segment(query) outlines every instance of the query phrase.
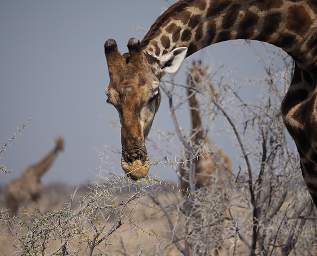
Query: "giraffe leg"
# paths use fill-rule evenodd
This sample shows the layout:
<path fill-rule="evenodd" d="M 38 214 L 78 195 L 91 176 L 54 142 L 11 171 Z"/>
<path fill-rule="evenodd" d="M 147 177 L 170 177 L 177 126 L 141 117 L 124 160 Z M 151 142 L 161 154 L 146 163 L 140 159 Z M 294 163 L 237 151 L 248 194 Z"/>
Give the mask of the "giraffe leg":
<path fill-rule="evenodd" d="M 296 66 L 293 81 L 282 103 L 282 111 L 284 122 L 290 134 L 294 140 L 301 158 L 301 168 L 304 179 L 314 202 L 317 208 L 317 131 L 317 92 L 315 88 L 316 83 L 311 79 L 310 75 Z"/>

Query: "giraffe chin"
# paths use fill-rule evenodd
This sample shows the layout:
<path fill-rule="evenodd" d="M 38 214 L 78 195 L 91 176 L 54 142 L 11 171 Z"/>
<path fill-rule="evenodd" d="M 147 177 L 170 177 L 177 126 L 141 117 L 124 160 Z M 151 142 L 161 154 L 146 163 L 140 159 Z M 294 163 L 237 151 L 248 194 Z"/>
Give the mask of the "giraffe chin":
<path fill-rule="evenodd" d="M 149 171 L 150 167 L 149 161 L 148 160 L 143 163 L 141 160 L 137 160 L 132 163 L 129 163 L 125 162 L 122 158 L 121 162 L 121 166 L 124 171 L 127 175 L 129 177 L 134 180 L 138 180 L 146 177 Z"/>

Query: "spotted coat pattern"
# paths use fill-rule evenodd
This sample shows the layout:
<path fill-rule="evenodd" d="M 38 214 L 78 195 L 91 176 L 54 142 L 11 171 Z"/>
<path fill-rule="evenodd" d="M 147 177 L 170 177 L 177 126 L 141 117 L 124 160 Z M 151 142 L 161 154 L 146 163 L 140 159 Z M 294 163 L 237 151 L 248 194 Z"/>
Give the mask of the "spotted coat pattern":
<path fill-rule="evenodd" d="M 188 47 L 187 57 L 205 47 L 223 41 L 238 39 L 249 39 L 263 41 L 280 47 L 293 57 L 295 64 L 294 77 L 289 89 L 282 103 L 282 111 L 286 127 L 296 143 L 301 159 L 301 167 L 303 176 L 315 204 L 317 207 L 317 93 L 316 89 L 317 81 L 317 4 L 316 0 L 180 0 L 165 11 L 152 26 L 142 41 L 143 51 L 159 58 L 177 47 Z"/>

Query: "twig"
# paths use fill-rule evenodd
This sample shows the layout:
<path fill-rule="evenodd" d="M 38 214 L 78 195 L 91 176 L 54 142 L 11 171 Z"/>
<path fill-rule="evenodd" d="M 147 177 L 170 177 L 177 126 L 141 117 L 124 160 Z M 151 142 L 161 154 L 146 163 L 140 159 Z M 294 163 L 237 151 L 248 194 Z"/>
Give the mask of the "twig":
<path fill-rule="evenodd" d="M 128 254 L 125 246 L 123 240 L 121 236 L 120 238 L 120 243 L 123 250 L 123 254 L 122 252 L 123 256 L 128 256 Z"/>
<path fill-rule="evenodd" d="M 274 251 L 276 248 L 276 242 L 280 231 L 284 221 L 286 218 L 288 209 L 290 206 L 290 205 L 289 203 L 285 211 L 283 218 L 282 218 L 277 230 L 272 244 L 273 247 L 271 251 L 270 256 L 272 256 Z"/>
<path fill-rule="evenodd" d="M 191 153 L 192 149 L 189 143 L 185 140 L 185 136 L 183 135 L 178 121 L 173 103 L 173 98 L 172 94 L 165 89 L 164 86 L 161 86 L 161 87 L 163 91 L 166 95 L 168 97 L 169 107 L 171 115 L 177 135 L 179 139 L 180 140 L 187 151 Z"/>
<path fill-rule="evenodd" d="M 151 200 L 161 209 L 165 216 L 168 222 L 168 223 L 170 230 L 173 230 L 174 228 L 174 226 L 170 216 L 163 205 L 161 203 L 155 196 L 150 193 L 148 195 Z M 174 234 L 173 238 L 172 236 L 172 241 L 174 242 L 176 247 L 183 255 L 187 255 L 185 248 L 182 248 L 180 244 L 176 241 L 181 241 L 175 233 Z"/>
<path fill-rule="evenodd" d="M 0 155 L 2 154 L 7 150 L 9 145 L 19 136 L 28 125 L 28 124 L 30 121 L 30 120 L 29 118 L 26 122 L 19 127 L 18 127 L 16 131 L 8 141 L 0 147 Z"/>

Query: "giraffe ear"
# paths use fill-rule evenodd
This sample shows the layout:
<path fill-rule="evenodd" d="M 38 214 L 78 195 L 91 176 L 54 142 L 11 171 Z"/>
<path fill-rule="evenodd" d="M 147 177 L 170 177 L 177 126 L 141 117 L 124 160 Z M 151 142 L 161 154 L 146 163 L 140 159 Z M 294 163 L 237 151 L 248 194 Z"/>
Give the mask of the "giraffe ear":
<path fill-rule="evenodd" d="M 177 72 L 186 57 L 186 56 L 188 49 L 187 47 L 180 47 L 176 48 L 172 51 L 164 55 L 159 59 L 161 66 L 161 68 L 163 72 L 172 74 Z"/>

